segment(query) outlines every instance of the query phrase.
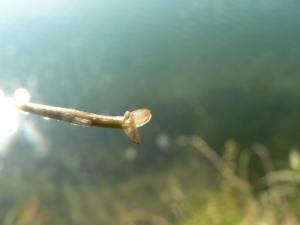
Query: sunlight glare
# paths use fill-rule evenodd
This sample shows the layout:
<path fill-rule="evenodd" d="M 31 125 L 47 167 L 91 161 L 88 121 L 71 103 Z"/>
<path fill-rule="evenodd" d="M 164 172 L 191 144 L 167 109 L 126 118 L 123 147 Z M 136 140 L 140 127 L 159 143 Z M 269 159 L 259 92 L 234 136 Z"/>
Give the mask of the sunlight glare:
<path fill-rule="evenodd" d="M 17 111 L 14 106 L 14 101 L 12 98 L 6 97 L 5 96 L 2 90 L 0 90 L 0 141 L 4 140 L 5 139 L 14 133 L 18 130 L 18 121 L 17 123 L 18 118 Z"/>
<path fill-rule="evenodd" d="M 21 88 L 17 90 L 16 90 L 14 94 L 14 99 L 19 103 L 24 102 L 28 102 L 30 98 L 30 94 L 29 93 L 26 89 Z"/>

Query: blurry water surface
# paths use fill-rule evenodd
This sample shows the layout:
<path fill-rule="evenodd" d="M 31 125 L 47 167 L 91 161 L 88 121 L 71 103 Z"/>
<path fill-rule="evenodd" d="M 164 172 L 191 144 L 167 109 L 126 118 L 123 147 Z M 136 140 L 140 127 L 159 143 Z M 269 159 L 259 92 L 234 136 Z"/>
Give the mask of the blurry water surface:
<path fill-rule="evenodd" d="M 300 147 L 299 135 L 300 127 L 300 93 L 299 89 L 300 75 L 300 3 L 296 0 L 279 1 L 235 0 L 217 1 L 213 0 L 91 1 L 25 1 L 0 1 L 0 88 L 8 95 L 12 95 L 15 90 L 22 87 L 30 92 L 32 102 L 72 108 L 101 114 L 123 115 L 125 111 L 145 107 L 153 111 L 153 120 L 140 130 L 142 138 L 141 145 L 132 144 L 122 131 L 93 128 L 82 128 L 51 120 L 46 121 L 33 115 L 19 115 L 19 129 L 9 140 L 1 144 L 2 160 L 1 180 L 13 183 L 1 195 L 14 196 L 14 191 L 19 192 L 21 196 L 1 198 L 0 207 L 8 211 L 24 201 L 24 192 L 44 199 L 49 208 L 56 206 L 66 210 L 65 202 L 61 198 L 65 183 L 75 188 L 81 185 L 99 185 L 103 182 L 118 188 L 119 182 L 140 174 L 144 175 L 184 161 L 187 156 L 187 138 L 194 134 L 199 135 L 218 151 L 228 138 L 234 138 L 243 148 L 258 141 L 272 149 L 275 157 L 285 156 L 284 150 L 294 147 Z M 34 178 L 45 172 L 45 179 L 38 182 Z M 16 185 L 23 186 L 25 191 L 14 189 Z M 106 217 L 101 215 L 99 221 Z M 53 193 L 46 196 L 42 193 Z"/>

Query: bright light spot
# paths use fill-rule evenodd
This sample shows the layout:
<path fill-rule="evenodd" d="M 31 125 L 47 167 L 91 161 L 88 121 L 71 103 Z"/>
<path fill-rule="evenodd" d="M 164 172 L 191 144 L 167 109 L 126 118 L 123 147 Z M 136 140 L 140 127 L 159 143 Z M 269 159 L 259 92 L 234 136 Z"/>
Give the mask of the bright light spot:
<path fill-rule="evenodd" d="M 21 88 L 17 90 L 16 90 L 14 94 L 14 99 L 19 103 L 24 102 L 28 102 L 30 98 L 30 94 L 29 93 L 26 89 Z"/>
<path fill-rule="evenodd" d="M 44 138 L 37 128 L 33 123 L 28 122 L 19 127 L 18 122 L 18 111 L 15 104 L 28 101 L 30 98 L 28 91 L 24 89 L 18 89 L 14 94 L 14 98 L 10 97 L 6 97 L 2 90 L 0 88 L 0 155 L 5 154 L 9 150 L 8 146 L 13 139 L 9 137 L 19 129 L 23 129 L 28 140 L 33 144 L 39 149 L 39 153 L 43 153 L 47 148 L 48 144 L 46 143 Z M 1 167 L 1 160 L 0 162 L 0 169 Z"/>
<path fill-rule="evenodd" d="M 1 141 L 8 137 L 14 133 L 18 130 L 18 125 L 17 120 L 18 118 L 17 111 L 14 106 L 14 100 L 11 98 L 5 97 L 2 90 L 0 92 L 0 140 Z"/>
<path fill-rule="evenodd" d="M 137 153 L 138 154 L 136 149 L 132 147 L 130 147 L 126 149 L 125 152 L 125 157 L 129 160 L 133 160 L 137 157 Z"/>
<path fill-rule="evenodd" d="M 164 133 L 162 133 L 158 135 L 156 139 L 156 144 L 158 147 L 159 148 L 163 150 L 165 150 L 170 147 L 171 143 L 170 137 L 166 134 Z"/>

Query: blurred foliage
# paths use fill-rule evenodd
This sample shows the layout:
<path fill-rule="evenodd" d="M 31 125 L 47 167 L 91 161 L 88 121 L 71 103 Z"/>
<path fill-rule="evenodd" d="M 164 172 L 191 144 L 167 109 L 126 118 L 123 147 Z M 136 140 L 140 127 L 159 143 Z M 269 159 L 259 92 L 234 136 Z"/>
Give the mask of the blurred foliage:
<path fill-rule="evenodd" d="M 212 177 L 203 175 L 198 171 L 207 171 L 207 164 L 195 156 L 197 152 L 182 147 L 181 150 L 186 149 L 189 156 L 177 161 L 171 168 L 163 170 L 154 170 L 135 175 L 125 179 L 111 179 L 111 177 L 119 176 L 120 172 L 112 168 L 110 174 L 106 171 L 104 176 L 98 173 L 98 180 L 81 180 L 76 176 L 66 170 L 67 163 L 58 158 L 29 156 L 35 162 L 21 168 L 12 164 L 7 160 L 3 160 L 4 167 L 1 169 L 0 178 L 4 181 L 0 183 L 0 203 L 1 207 L 0 224 L 100 224 L 174 224 L 178 217 L 183 214 L 181 205 L 186 198 L 184 192 L 191 193 L 201 186 L 207 186 Z M 195 177 L 200 178 L 192 183 Z M 79 168 L 78 173 L 82 173 Z"/>
<path fill-rule="evenodd" d="M 219 158 L 207 144 L 200 137 L 193 137 L 192 144 L 210 160 L 217 169 L 222 169 L 220 184 L 218 192 L 209 192 L 205 195 L 199 194 L 197 201 L 193 201 L 193 207 L 190 207 L 187 218 L 181 223 L 182 225 L 199 224 L 240 224 L 244 225 L 257 224 L 290 224 L 288 225 L 298 224 L 300 220 L 300 214 L 297 205 L 299 205 L 299 173 L 298 169 L 299 163 L 299 151 L 295 149 L 290 150 L 290 167 L 283 170 L 274 170 L 268 151 L 264 146 L 257 144 L 248 149 L 244 150 L 239 156 L 238 160 L 234 160 L 238 153 L 238 149 L 236 143 L 231 140 L 226 143 L 223 159 Z M 237 173 L 242 171 L 245 172 L 252 154 L 258 154 L 267 174 L 261 179 L 259 184 L 254 184 L 262 187 L 258 193 L 254 191 L 253 184 L 249 184 L 245 173 Z M 249 185 L 241 185 L 245 182 Z"/>
<path fill-rule="evenodd" d="M 71 224 L 82 224 L 163 225 L 178 224 L 182 225 L 197 224 L 291 224 L 297 224 L 300 220 L 300 214 L 298 209 L 300 192 L 299 188 L 300 180 L 299 168 L 300 162 L 300 155 L 298 149 L 291 149 L 289 156 L 289 163 L 282 169 L 275 170 L 267 149 L 259 143 L 241 151 L 235 141 L 227 140 L 222 158 L 198 136 L 192 136 L 190 140 L 191 145 L 183 146 L 181 150 L 185 150 L 188 156 L 179 161 L 169 168 L 162 171 L 151 171 L 114 183 L 104 178 L 100 179 L 98 183 L 73 185 L 70 176 L 58 180 L 59 161 L 56 166 L 47 166 L 34 173 L 37 168 L 37 164 L 21 169 L 7 165 L 1 169 L 1 177 L 0 190 L 1 224 L 8 225 Z M 256 183 L 250 183 L 248 174 L 252 153 L 259 156 L 266 174 Z M 40 158 L 35 160 L 41 161 L 45 160 Z"/>

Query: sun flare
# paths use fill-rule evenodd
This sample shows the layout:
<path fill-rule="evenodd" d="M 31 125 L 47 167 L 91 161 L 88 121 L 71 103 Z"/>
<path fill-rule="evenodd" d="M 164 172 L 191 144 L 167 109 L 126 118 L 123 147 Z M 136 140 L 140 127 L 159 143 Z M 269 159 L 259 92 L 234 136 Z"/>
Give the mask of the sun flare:
<path fill-rule="evenodd" d="M 4 94 L 2 90 L 0 92 L 0 141 L 1 141 L 7 138 L 18 130 L 18 115 L 17 111 L 14 106 L 14 102 L 13 98 L 7 97 Z"/>
<path fill-rule="evenodd" d="M 18 112 L 15 107 L 15 103 L 17 102 L 21 102 L 28 101 L 30 98 L 29 92 L 25 89 L 21 88 L 17 90 L 16 90 L 14 94 L 14 98 L 5 96 L 4 92 L 0 89 L 0 141 L 2 141 L 8 138 L 17 131 L 19 127 L 18 122 Z"/>

